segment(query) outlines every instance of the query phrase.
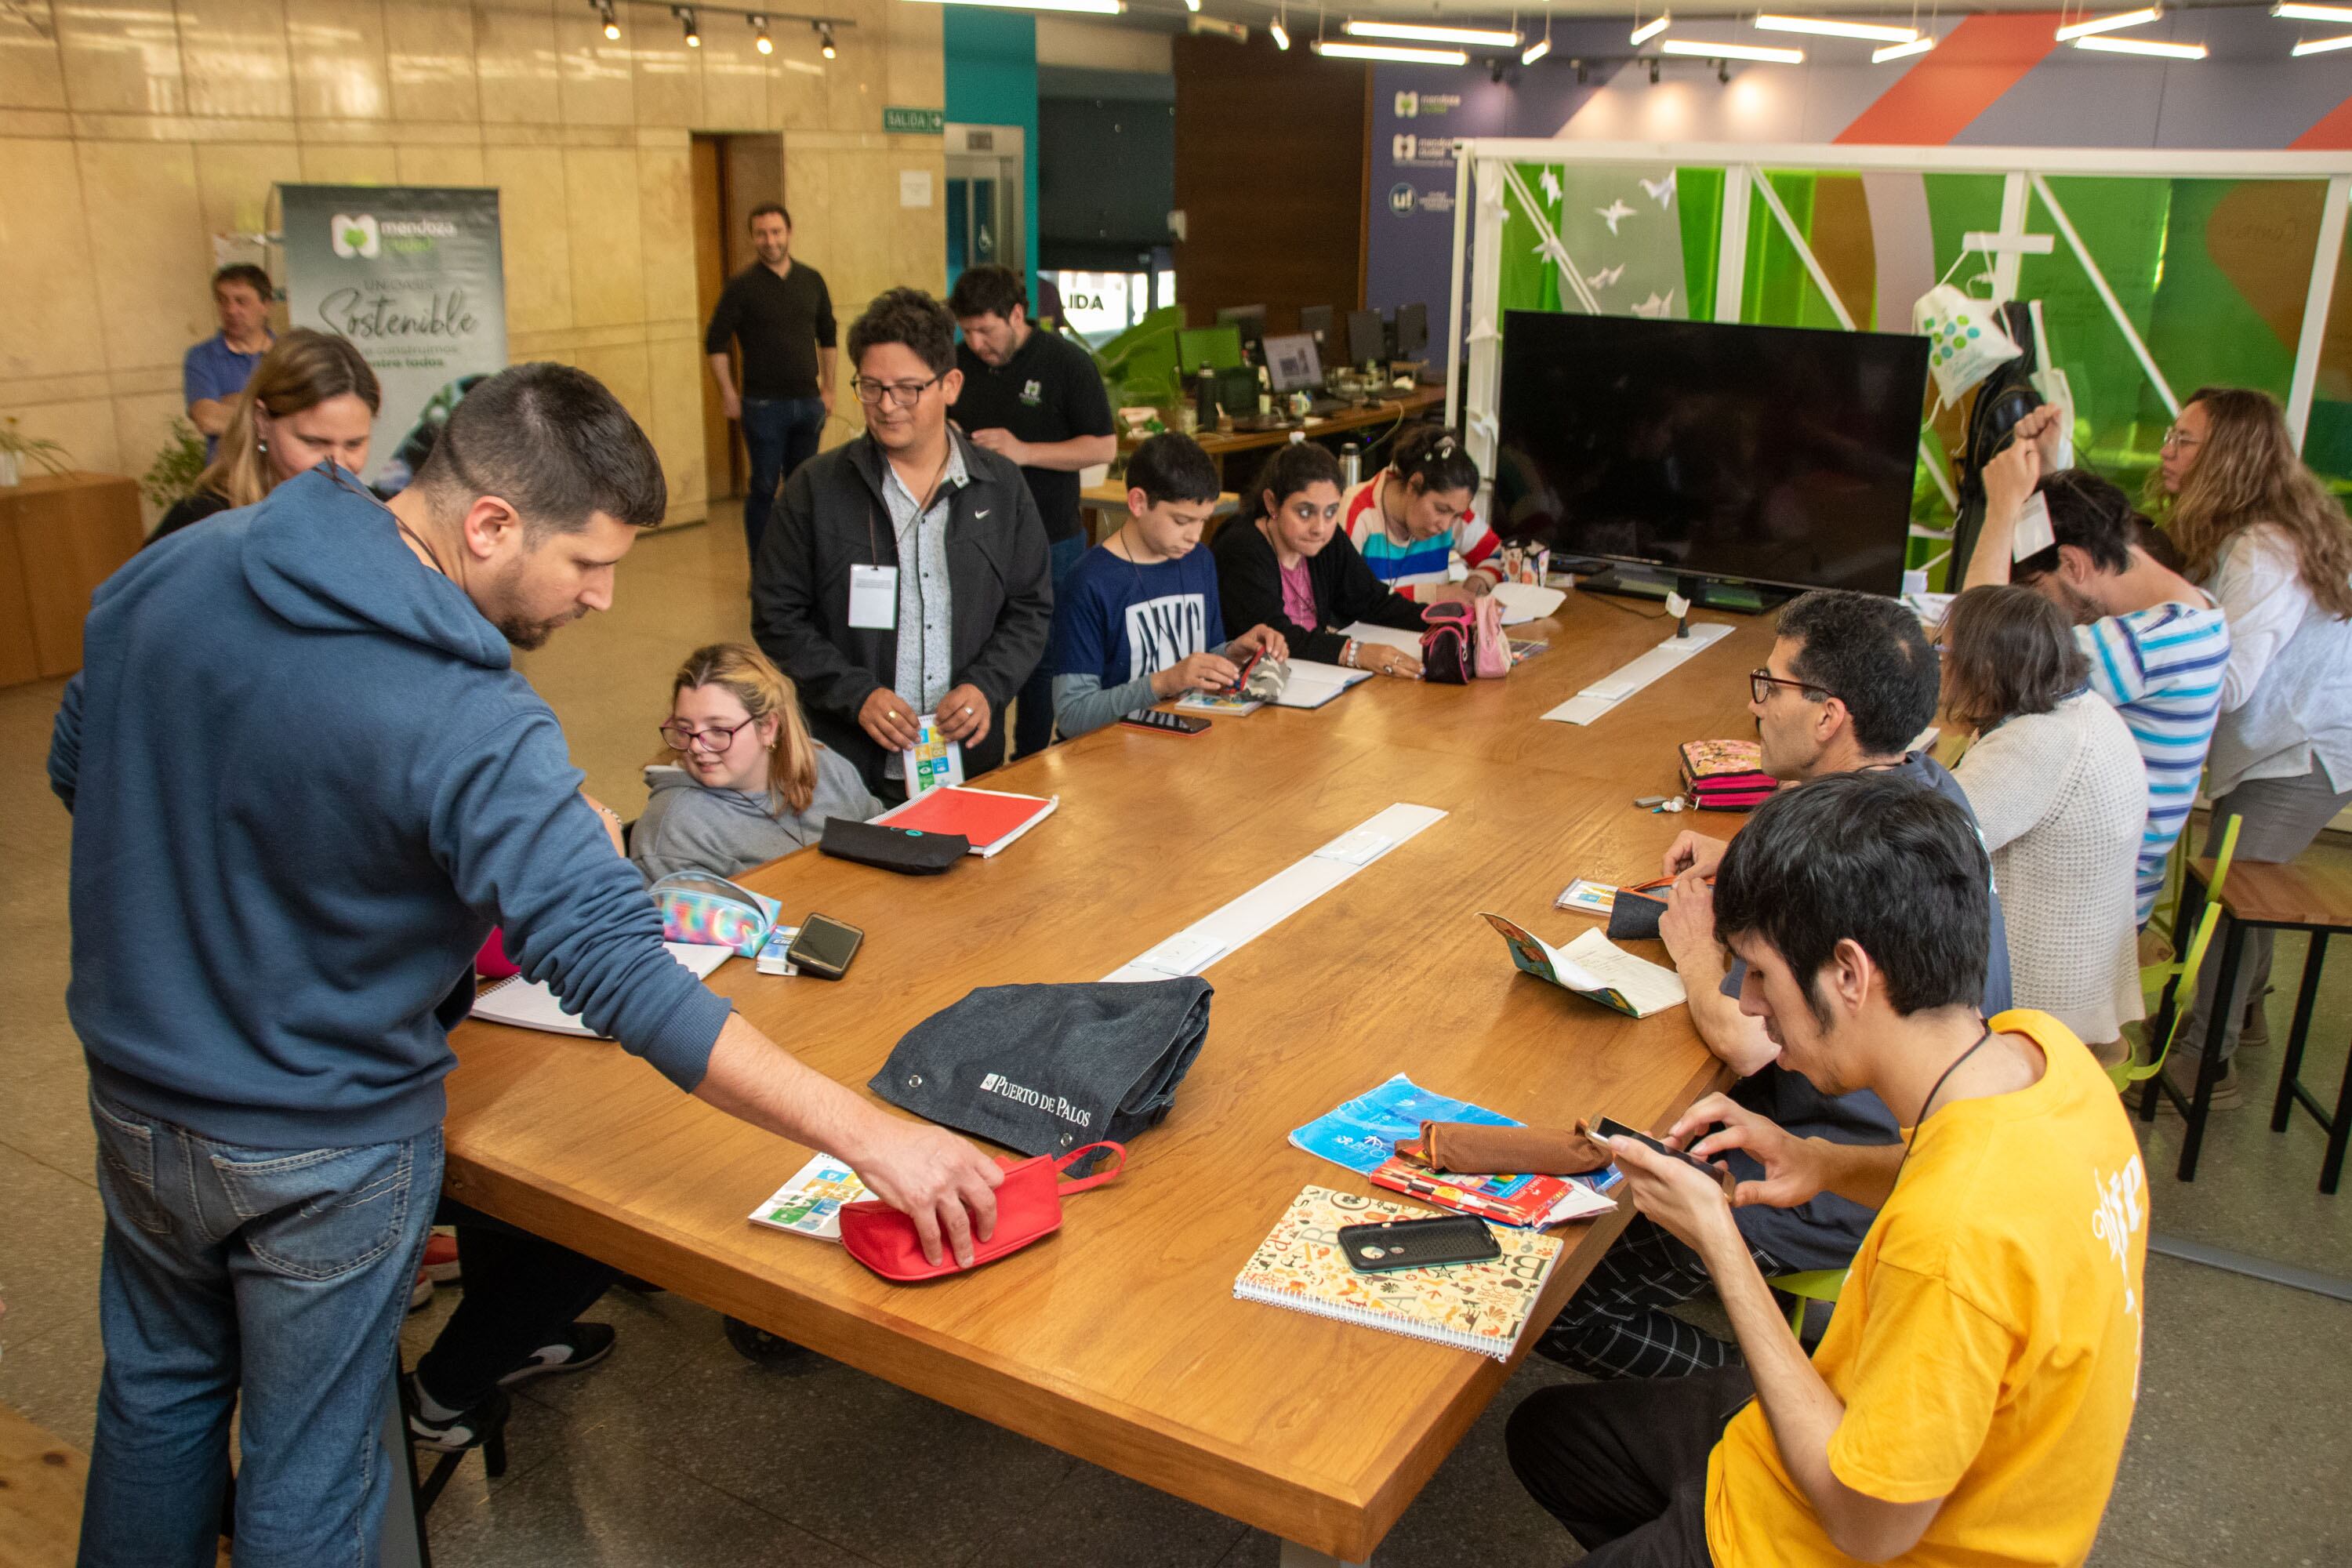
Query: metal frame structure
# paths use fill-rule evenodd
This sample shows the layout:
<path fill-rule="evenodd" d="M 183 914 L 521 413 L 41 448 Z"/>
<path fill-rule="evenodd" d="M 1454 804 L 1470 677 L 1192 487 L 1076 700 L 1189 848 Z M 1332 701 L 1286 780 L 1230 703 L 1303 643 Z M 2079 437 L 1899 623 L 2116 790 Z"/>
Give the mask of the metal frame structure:
<path fill-rule="evenodd" d="M 1968 237 L 1970 247 L 1991 255 L 1994 296 L 2014 298 L 2021 253 L 2038 248 L 2021 233 L 2031 194 L 2039 197 L 2168 410 L 2178 413 L 2179 400 L 2047 182 L 2047 176 L 2315 180 L 2326 184 L 2285 414 L 2299 446 L 2307 425 L 2352 194 L 2352 153 L 2219 150 L 1951 147 L 1832 144 L 1580 141 L 1468 138 L 1457 146 L 1451 304 L 1448 319 L 1448 422 L 1463 424 L 1467 443 L 1486 472 L 1493 472 L 1499 334 L 1499 262 L 1507 192 L 1516 195 L 1567 279 L 1581 279 L 1520 181 L 1516 165 L 1665 164 L 1722 168 L 1726 174 L 1716 268 L 1714 320 L 1736 323 L 1745 291 L 1751 198 L 1759 196 L 1844 330 L 1856 323 L 1766 176 L 1767 170 L 1845 173 L 1969 174 L 2004 178 L 2000 232 Z M 1954 496 L 1944 457 L 1923 439 L 1923 455 L 1948 502 Z M 1466 342 L 1463 320 L 1465 289 L 1469 304 Z M 1466 405 L 1462 371 L 1467 348 Z M 1593 304 L 1580 287 L 1580 303 Z"/>

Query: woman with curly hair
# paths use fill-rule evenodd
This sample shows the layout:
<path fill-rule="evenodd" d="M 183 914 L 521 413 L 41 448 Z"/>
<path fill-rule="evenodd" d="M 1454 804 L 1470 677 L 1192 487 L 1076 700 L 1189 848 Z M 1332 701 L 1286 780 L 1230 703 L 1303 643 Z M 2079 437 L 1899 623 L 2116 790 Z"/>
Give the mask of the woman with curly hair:
<path fill-rule="evenodd" d="M 2204 387 L 2194 394 L 2167 434 L 2147 500 L 2184 558 L 2184 574 L 2211 593 L 2227 616 L 2233 647 L 2223 679 L 2206 788 L 2214 804 L 2205 854 L 2215 854 L 2221 826 L 2232 814 L 2242 820 L 2237 858 L 2256 863 L 2294 861 L 2352 800 L 2352 520 L 2301 460 L 2277 401 L 2259 391 Z M 2249 931 L 2234 992 L 2225 1005 L 2224 1058 L 2233 1054 L 2250 1010 L 2259 1022 L 2272 957 L 2271 932 Z M 2214 942 L 2202 973 L 2188 1040 L 2200 1047 L 2213 1006 L 2223 941 Z M 2238 1091 L 2233 1070 L 2216 1086 L 2215 1106 L 2236 1103 Z M 2178 1084 L 2194 1085 L 2194 1057 L 2179 1063 Z"/>

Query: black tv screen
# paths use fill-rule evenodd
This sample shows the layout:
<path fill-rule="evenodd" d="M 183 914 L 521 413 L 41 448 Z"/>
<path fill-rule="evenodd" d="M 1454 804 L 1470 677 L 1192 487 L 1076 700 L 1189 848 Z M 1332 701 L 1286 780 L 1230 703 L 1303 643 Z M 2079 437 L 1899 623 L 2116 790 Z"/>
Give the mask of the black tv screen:
<path fill-rule="evenodd" d="M 1891 595 L 1901 589 L 1929 345 L 1921 336 L 1513 310 L 1507 315 L 1498 405 L 1496 525 L 1504 537 L 1549 544 L 1556 554 L 1655 564 L 1672 572 L 1793 587 L 1839 587 Z"/>

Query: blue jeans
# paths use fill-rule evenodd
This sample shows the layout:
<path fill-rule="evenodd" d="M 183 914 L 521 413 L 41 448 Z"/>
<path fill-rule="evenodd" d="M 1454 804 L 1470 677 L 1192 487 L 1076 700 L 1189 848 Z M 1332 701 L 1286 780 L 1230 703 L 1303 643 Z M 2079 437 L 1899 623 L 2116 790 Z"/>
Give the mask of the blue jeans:
<path fill-rule="evenodd" d="M 444 1152 L 439 1129 L 395 1143 L 301 1151 L 263 1150 L 217 1142 L 92 1094 L 100 1189 L 106 1215 L 99 1313 L 105 1357 L 78 1560 L 82 1568 L 210 1568 L 219 1531 L 232 1409 L 242 1400 L 235 1554 L 239 1568 L 373 1563 L 383 1512 L 402 1462 L 381 1440 L 386 1377 L 439 1187 Z"/>
<path fill-rule="evenodd" d="M 741 424 L 750 466 L 749 486 L 742 510 L 751 562 L 756 563 L 772 502 L 782 483 L 805 461 L 816 453 L 826 416 L 823 399 L 815 397 L 778 399 L 743 397 Z"/>
<path fill-rule="evenodd" d="M 1013 755 L 1025 755 L 1045 748 L 1053 741 L 1055 710 L 1052 689 L 1053 669 L 1050 658 L 1043 657 L 1018 693 L 1018 713 L 1014 726 Z M 1066 579 L 1084 557 L 1089 543 L 1083 532 L 1049 544 L 1050 575 L 1057 600 Z"/>

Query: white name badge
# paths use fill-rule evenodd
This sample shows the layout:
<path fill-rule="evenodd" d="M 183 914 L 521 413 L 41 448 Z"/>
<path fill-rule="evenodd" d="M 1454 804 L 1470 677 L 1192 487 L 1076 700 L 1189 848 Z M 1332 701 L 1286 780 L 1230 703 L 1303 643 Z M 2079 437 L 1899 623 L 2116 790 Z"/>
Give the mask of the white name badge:
<path fill-rule="evenodd" d="M 852 628 L 895 629 L 898 593 L 898 568 L 895 566 L 853 565 L 850 576 L 848 624 Z"/>

